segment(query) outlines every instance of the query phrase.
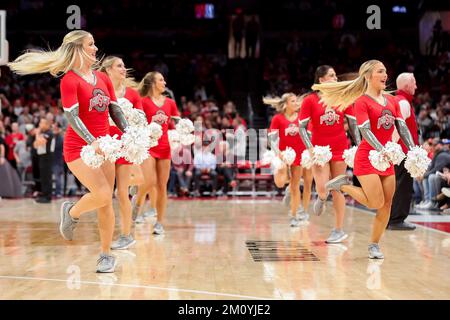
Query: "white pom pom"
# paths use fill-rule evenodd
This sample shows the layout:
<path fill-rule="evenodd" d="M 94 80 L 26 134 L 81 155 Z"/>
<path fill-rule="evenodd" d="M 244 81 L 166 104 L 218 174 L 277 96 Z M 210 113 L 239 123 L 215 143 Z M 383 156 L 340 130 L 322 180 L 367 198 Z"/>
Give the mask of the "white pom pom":
<path fill-rule="evenodd" d="M 275 156 L 272 160 L 271 164 L 271 168 L 272 168 L 274 174 L 275 174 L 286 165 L 285 164 L 278 156 Z"/>
<path fill-rule="evenodd" d="M 148 130 L 148 133 L 151 139 L 158 140 L 160 139 L 163 133 L 161 125 L 157 124 L 159 123 L 152 122 L 147 126 Z"/>
<path fill-rule="evenodd" d="M 121 138 L 123 145 L 122 152 L 125 159 L 130 162 L 134 164 L 140 164 L 149 157 L 148 151 L 150 147 L 151 140 L 146 129 L 145 128 L 133 127 L 129 126 L 125 131 Z"/>
<path fill-rule="evenodd" d="M 117 134 L 112 137 L 109 135 L 104 136 L 99 138 L 98 140 L 99 146 L 102 151 L 104 154 L 105 159 L 114 163 L 116 162 L 116 160 L 122 156 L 122 141 L 117 139 Z"/>
<path fill-rule="evenodd" d="M 184 118 L 186 119 L 180 119 L 180 120 L 176 125 L 175 127 L 178 132 L 180 135 L 189 134 L 193 132 L 195 128 L 193 123 L 191 120 Z"/>
<path fill-rule="evenodd" d="M 190 134 L 186 135 L 182 135 L 180 138 L 180 143 L 183 145 L 188 146 L 192 145 L 195 141 L 195 136 L 193 134 Z"/>
<path fill-rule="evenodd" d="M 387 142 L 384 148 L 385 149 L 385 153 L 391 162 L 395 165 L 397 165 L 401 163 L 406 156 L 403 152 L 401 146 L 398 144 L 391 141 Z"/>
<path fill-rule="evenodd" d="M 124 98 L 120 98 L 117 100 L 119 107 L 120 105 L 121 109 L 127 118 L 129 116 L 130 112 L 134 109 L 133 105 L 128 99 Z"/>
<path fill-rule="evenodd" d="M 181 144 L 180 139 L 180 135 L 177 130 L 168 130 L 168 137 L 170 145 L 172 149 L 177 149 L 180 145 Z"/>
<path fill-rule="evenodd" d="M 387 157 L 383 152 L 379 152 L 375 150 L 371 150 L 369 153 L 369 159 L 373 167 L 378 170 L 382 172 L 387 170 L 390 166 L 391 165 Z"/>
<path fill-rule="evenodd" d="M 290 147 L 287 147 L 282 153 L 281 151 L 282 158 L 285 163 L 290 166 L 295 161 L 296 157 L 296 153 L 294 149 Z"/>
<path fill-rule="evenodd" d="M 301 165 L 306 169 L 310 169 L 313 165 L 314 164 L 310 154 L 309 150 L 305 150 L 302 152 L 301 159 Z"/>
<path fill-rule="evenodd" d="M 314 154 L 313 158 L 314 164 L 318 165 L 322 167 L 328 162 L 331 160 L 332 156 L 331 150 L 329 145 L 325 146 L 315 146 L 313 152 Z"/>
<path fill-rule="evenodd" d="M 412 177 L 415 178 L 423 176 L 432 160 L 428 156 L 426 150 L 419 146 L 415 146 L 408 152 L 406 161 L 405 162 L 405 167 Z"/>
<path fill-rule="evenodd" d="M 357 149 L 357 147 L 355 146 L 351 147 L 351 148 L 344 151 L 343 156 L 345 163 L 351 168 L 355 167 L 354 166 L 354 161 Z"/>
<path fill-rule="evenodd" d="M 261 162 L 264 166 L 265 165 L 271 164 L 274 158 L 277 157 L 274 151 L 270 150 L 266 150 L 263 155 L 262 158 Z"/>
<path fill-rule="evenodd" d="M 147 119 L 145 113 L 141 110 L 133 108 L 128 114 L 125 114 L 127 120 L 130 126 L 143 127 L 147 126 L 148 124 Z"/>
<path fill-rule="evenodd" d="M 88 145 L 84 145 L 80 153 L 81 158 L 85 164 L 92 168 L 98 168 L 102 165 L 105 160 L 104 156 L 97 154 L 92 146 Z"/>

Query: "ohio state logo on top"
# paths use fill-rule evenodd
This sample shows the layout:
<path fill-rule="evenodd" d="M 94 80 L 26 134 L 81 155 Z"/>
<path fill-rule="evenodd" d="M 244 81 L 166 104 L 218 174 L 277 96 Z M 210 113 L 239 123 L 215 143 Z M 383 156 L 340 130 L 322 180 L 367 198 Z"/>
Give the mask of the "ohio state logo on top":
<path fill-rule="evenodd" d="M 293 123 L 291 123 L 285 130 L 285 135 L 295 136 L 296 135 L 299 133 L 299 129 L 298 126 L 297 126 Z"/>
<path fill-rule="evenodd" d="M 390 110 L 384 110 L 383 109 L 382 114 L 379 118 L 377 124 L 377 129 L 380 129 L 381 126 L 385 129 L 387 130 L 391 128 L 394 124 L 395 120 L 395 118 Z"/>
<path fill-rule="evenodd" d="M 93 108 L 99 112 L 104 112 L 110 103 L 110 98 L 100 89 L 96 88 L 95 90 L 94 88 L 92 95 L 94 96 L 90 99 L 89 106 L 89 111 L 92 111 Z"/>
<path fill-rule="evenodd" d="M 325 124 L 330 126 L 336 124 L 334 123 L 339 123 L 340 116 L 333 110 L 327 110 L 324 115 L 320 116 L 320 124 L 326 123 Z"/>
<path fill-rule="evenodd" d="M 155 122 L 161 125 L 164 123 L 166 123 L 168 119 L 168 117 L 163 110 L 158 110 L 154 116 L 152 116 L 152 122 Z"/>

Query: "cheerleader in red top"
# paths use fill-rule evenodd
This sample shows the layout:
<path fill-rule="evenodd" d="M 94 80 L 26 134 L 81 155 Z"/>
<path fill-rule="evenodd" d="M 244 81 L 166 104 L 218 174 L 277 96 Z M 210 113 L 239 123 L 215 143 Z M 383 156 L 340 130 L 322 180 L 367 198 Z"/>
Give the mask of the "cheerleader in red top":
<path fill-rule="evenodd" d="M 303 170 L 300 164 L 301 159 L 301 155 L 305 148 L 304 144 L 299 140 L 299 115 L 298 113 L 300 105 L 297 96 L 292 93 L 284 93 L 281 98 L 263 98 L 264 103 L 273 106 L 279 112 L 273 118 L 270 125 L 269 134 L 269 141 L 272 150 L 279 156 L 281 151 L 284 151 L 287 147 L 291 147 L 296 153 L 296 157 L 293 163 L 288 169 L 286 164 L 274 174 L 274 180 L 277 187 L 282 188 L 289 182 L 289 191 L 291 195 L 290 206 L 291 212 L 290 227 L 295 227 L 299 225 L 301 220 L 308 219 L 301 205 L 300 180 L 303 174 L 304 182 L 304 189 L 303 202 L 305 206 L 309 204 L 312 180 L 312 176 L 309 170 Z"/>
<path fill-rule="evenodd" d="M 175 101 L 163 95 L 166 87 L 166 83 L 163 76 L 158 72 L 149 72 L 143 78 L 138 87 L 139 94 L 142 98 L 142 106 L 149 123 L 156 122 L 162 126 L 163 135 L 158 141 L 158 145 L 149 149 L 150 156 L 142 165 L 144 176 L 144 184 L 139 189 L 137 196 L 133 214 L 139 214 L 145 200 L 146 194 L 150 192 L 150 199 L 156 199 L 157 222 L 155 223 L 153 233 L 159 235 L 164 233 L 164 229 L 162 224 L 166 209 L 167 201 L 167 185 L 170 173 L 171 159 L 171 150 L 168 137 L 168 131 L 171 120 L 177 121 L 180 119 L 178 110 Z"/>
<path fill-rule="evenodd" d="M 69 126 L 66 133 L 63 150 L 65 160 L 70 170 L 89 191 L 76 203 L 67 201 L 62 204 L 61 209 L 60 233 L 67 240 L 72 240 L 74 230 L 80 216 L 84 213 L 97 210 L 102 252 L 97 263 L 97 272 L 114 272 L 115 264 L 115 257 L 109 254 L 115 225 L 112 201 L 115 173 L 114 164 L 106 160 L 100 168 L 94 169 L 86 165 L 80 157 L 80 152 L 83 146 L 89 144 L 94 147 L 97 153 L 102 154 L 96 139 L 109 133 L 108 113 L 122 132 L 128 125 L 125 116 L 117 102 L 113 86 L 108 76 L 101 72 L 92 71 L 93 65 L 97 62 L 96 57 L 97 48 L 92 35 L 85 31 L 77 30 L 69 33 L 65 36 L 62 44 L 56 51 L 48 52 L 39 51 L 25 53 L 8 66 L 18 74 L 29 74 L 50 72 L 54 76 L 65 74 L 61 80 L 61 99 L 65 114 L 69 122 Z"/>
<path fill-rule="evenodd" d="M 124 250 L 134 245 L 136 241 L 131 234 L 132 216 L 132 208 L 129 196 L 129 187 L 139 185 L 143 183 L 143 175 L 139 165 L 134 165 L 123 158 L 119 158 L 116 162 L 115 166 L 116 170 L 116 176 L 117 194 L 119 202 L 121 221 L 121 234 L 118 240 L 112 243 L 111 250 Z M 127 77 L 127 70 L 122 59 L 114 56 L 109 56 L 104 59 L 100 70 L 108 75 L 113 84 L 116 96 L 120 104 L 121 100 L 132 104 L 134 108 L 142 110 L 141 99 L 138 92 L 129 86 L 137 87 L 133 79 Z M 110 136 L 117 134 L 121 138 L 122 132 L 112 123 L 110 127 Z"/>
<path fill-rule="evenodd" d="M 410 133 L 402 117 L 397 100 L 393 97 L 384 93 L 386 86 L 387 75 L 385 66 L 379 60 L 370 60 L 361 65 L 358 78 L 354 80 L 334 83 L 325 83 L 313 86 L 312 89 L 321 91 L 324 104 L 336 106 L 342 110 L 341 106 L 350 106 L 354 101 L 354 109 L 359 129 L 363 138 L 356 153 L 354 163 L 354 172 L 361 184 L 361 188 L 350 185 L 345 174 L 328 181 L 326 185 L 327 190 L 345 192 L 362 204 L 377 211 L 372 230 L 371 241 L 368 248 L 370 259 L 384 259 L 378 244 L 386 228 L 389 219 L 392 201 L 395 190 L 395 175 L 393 165 L 385 171 L 380 171 L 374 168 L 369 159 L 369 152 L 374 149 L 387 156 L 384 152 L 384 145 L 391 140 L 395 125 L 399 134 L 406 146 L 411 149 L 415 146 Z"/>
<path fill-rule="evenodd" d="M 350 131 L 358 145 L 360 141 L 360 137 L 352 107 L 342 112 L 333 108 L 324 106 L 320 101 L 319 92 L 314 92 L 304 97 L 300 113 L 300 135 L 304 144 L 305 144 L 312 155 L 314 146 L 325 146 L 329 145 L 332 153 L 331 161 L 322 167 L 318 165 L 314 165 L 312 169 L 318 197 L 314 203 L 313 210 L 316 215 L 320 215 L 325 211 L 328 194 L 325 188 L 325 183 L 329 180 L 345 173 L 347 166 L 343 158 L 343 153 L 349 146 L 344 125 L 345 118 L 348 120 Z M 335 212 L 335 227 L 326 241 L 328 243 L 340 243 L 349 236 L 343 231 L 343 226 L 345 210 L 345 197 L 339 192 L 333 191 L 332 193 Z M 317 68 L 315 74 L 315 83 L 333 82 L 337 81 L 336 73 L 332 67 L 327 65 L 322 65 Z M 308 124 L 312 124 L 312 136 L 310 138 L 306 131 Z"/>

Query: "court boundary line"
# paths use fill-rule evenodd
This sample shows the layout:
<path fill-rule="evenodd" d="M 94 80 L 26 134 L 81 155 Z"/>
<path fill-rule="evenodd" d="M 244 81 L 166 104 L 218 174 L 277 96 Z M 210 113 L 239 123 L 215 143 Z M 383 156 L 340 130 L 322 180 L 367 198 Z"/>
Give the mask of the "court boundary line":
<path fill-rule="evenodd" d="M 188 293 L 201 294 L 213 296 L 217 296 L 232 297 L 244 299 L 263 300 L 274 300 L 273 298 L 269 298 L 252 296 L 243 295 L 228 293 L 223 293 L 200 290 L 188 289 L 173 288 L 167 287 L 149 286 L 143 285 L 125 284 L 115 283 L 105 283 L 94 281 L 88 281 L 80 280 L 75 283 L 90 285 L 97 285 L 112 286 L 129 288 L 144 289 L 148 289 L 164 291 L 168 291 Z M 0 279 L 22 280 L 37 281 L 62 282 L 69 282 L 74 283 L 69 280 L 58 279 L 50 278 L 32 277 L 20 276 L 4 276 L 0 275 Z M 73 289 L 67 288 L 70 290 L 79 290 L 77 289 Z"/>
<path fill-rule="evenodd" d="M 415 223 L 413 224 L 420 228 L 425 229 L 448 236 L 450 235 L 450 233 L 445 232 L 440 230 L 434 229 L 436 228 L 428 227 L 423 225 L 417 224 L 412 221 L 411 223 Z M 361 210 L 361 211 L 371 215 L 373 216 L 377 215 L 372 211 L 366 208 L 356 207 L 358 206 L 352 205 L 345 205 L 351 207 L 353 207 L 352 208 Z"/>

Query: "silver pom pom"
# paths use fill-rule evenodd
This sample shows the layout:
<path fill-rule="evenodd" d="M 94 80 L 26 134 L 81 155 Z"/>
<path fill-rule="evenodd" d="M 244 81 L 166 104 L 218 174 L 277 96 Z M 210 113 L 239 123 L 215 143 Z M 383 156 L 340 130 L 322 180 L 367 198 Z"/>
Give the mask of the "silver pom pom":
<path fill-rule="evenodd" d="M 312 158 L 311 157 L 309 150 L 308 151 L 307 149 L 303 151 L 301 157 L 301 166 L 306 169 L 310 169 L 313 165 L 314 163 Z"/>
<path fill-rule="evenodd" d="M 431 162 L 431 160 L 428 156 L 427 152 L 422 147 L 416 146 L 408 152 L 406 161 L 405 162 L 405 167 L 410 174 L 412 178 L 417 178 L 423 176 Z"/>
<path fill-rule="evenodd" d="M 295 161 L 296 157 L 296 153 L 294 149 L 290 147 L 288 147 L 283 151 L 282 150 L 281 155 L 283 160 L 286 164 L 290 166 Z"/>
<path fill-rule="evenodd" d="M 345 163 L 351 168 L 355 167 L 354 166 L 354 161 L 357 149 L 357 147 L 355 146 L 351 147 L 351 148 L 344 151 L 343 156 Z"/>
<path fill-rule="evenodd" d="M 88 145 L 84 145 L 86 146 L 83 146 L 81 151 L 80 154 L 82 161 L 87 165 L 92 168 L 98 168 L 103 164 L 105 160 L 104 156 L 97 154 L 92 146 Z"/>
<path fill-rule="evenodd" d="M 151 140 L 146 129 L 137 127 L 131 127 L 131 126 L 126 129 L 124 134 L 122 136 L 123 150 L 122 148 L 123 155 L 126 160 L 134 164 L 140 164 L 149 157 L 148 151 L 150 147 Z"/>
<path fill-rule="evenodd" d="M 112 137 L 109 135 L 104 136 L 99 138 L 98 140 L 99 146 L 102 151 L 104 154 L 105 159 L 114 163 L 116 162 L 116 160 L 122 156 L 121 149 L 122 151 L 122 141 L 117 139 L 117 134 Z"/>
<path fill-rule="evenodd" d="M 314 152 L 313 160 L 315 165 L 318 165 L 322 167 L 331 160 L 332 156 L 331 150 L 329 145 L 325 146 L 315 146 L 314 149 L 313 154 Z"/>
<path fill-rule="evenodd" d="M 379 171 L 385 172 L 391 165 L 388 159 L 387 155 L 385 155 L 383 151 L 379 152 L 375 150 L 371 150 L 369 153 L 369 159 L 373 167 Z"/>
<path fill-rule="evenodd" d="M 385 149 L 385 153 L 391 162 L 395 165 L 397 165 L 401 163 L 406 156 L 403 152 L 401 146 L 398 144 L 391 141 L 387 142 L 384 148 Z"/>

